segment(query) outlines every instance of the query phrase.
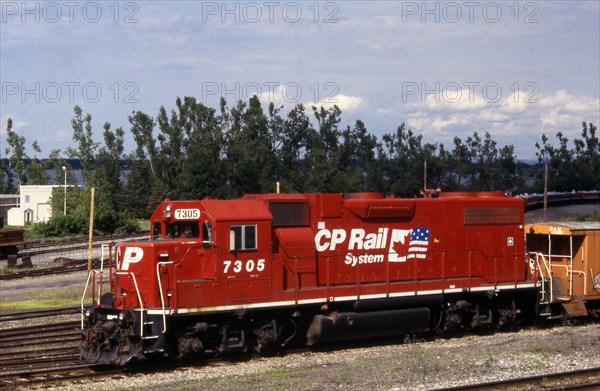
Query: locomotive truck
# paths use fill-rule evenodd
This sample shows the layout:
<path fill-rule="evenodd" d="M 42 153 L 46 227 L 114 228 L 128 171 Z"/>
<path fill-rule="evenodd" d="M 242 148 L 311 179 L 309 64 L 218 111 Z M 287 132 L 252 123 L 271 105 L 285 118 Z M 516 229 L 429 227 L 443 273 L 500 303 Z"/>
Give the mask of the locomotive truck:
<path fill-rule="evenodd" d="M 96 270 L 87 277 L 94 299 L 93 305 L 82 309 L 81 359 L 89 363 L 124 365 L 138 359 L 165 356 L 176 359 L 195 354 L 222 354 L 251 351 L 266 354 L 282 351 L 290 345 L 313 346 L 336 341 L 401 335 L 428 330 L 446 331 L 480 328 L 507 327 L 539 313 L 540 264 L 528 258 L 525 246 L 524 201 L 504 193 L 442 193 L 426 198 L 386 198 L 379 193 L 341 194 L 270 194 L 248 195 L 236 200 L 207 199 L 194 201 L 163 200 L 151 216 L 150 240 L 118 243 L 107 270 Z M 102 293 L 104 273 L 108 274 L 110 290 Z"/>

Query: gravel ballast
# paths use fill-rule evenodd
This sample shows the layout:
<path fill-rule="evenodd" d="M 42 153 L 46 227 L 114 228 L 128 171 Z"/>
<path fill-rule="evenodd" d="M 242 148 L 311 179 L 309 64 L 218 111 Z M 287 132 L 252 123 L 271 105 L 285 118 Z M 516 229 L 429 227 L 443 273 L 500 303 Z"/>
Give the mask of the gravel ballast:
<path fill-rule="evenodd" d="M 597 324 L 589 324 L 584 326 L 558 327 L 482 336 L 470 336 L 449 339 L 439 338 L 433 341 L 394 344 L 333 350 L 326 352 L 304 352 L 281 357 L 255 358 L 245 361 L 231 362 L 223 361 L 184 365 L 171 370 L 157 373 L 140 373 L 121 376 L 92 383 L 65 384 L 52 390 L 78 390 L 83 388 L 110 390 L 256 390 L 427 390 L 594 367 L 600 366 L 600 332 Z"/>
<path fill-rule="evenodd" d="M 423 341 L 419 335 L 394 344 L 374 343 L 369 346 L 330 349 L 326 351 L 294 353 L 279 357 L 256 358 L 234 361 L 210 361 L 206 363 L 182 364 L 173 369 L 150 373 L 137 373 L 88 382 L 66 383 L 59 386 L 44 385 L 37 389 L 68 390 L 94 389 L 101 390 L 246 390 L 427 390 L 594 367 L 600 366 L 600 326 L 588 320 L 587 325 L 557 327 L 498 333 L 481 336 L 472 335 L 459 338 L 438 338 L 432 341 Z M 86 276 L 84 272 L 53 276 L 6 281 L 0 284 L 0 293 L 3 300 L 25 300 L 38 290 L 73 287 L 77 289 L 83 288 Z M 0 325 L 0 329 L 14 327 L 22 322 L 8 322 Z M 36 319 L 33 324 L 43 323 L 44 319 Z"/>

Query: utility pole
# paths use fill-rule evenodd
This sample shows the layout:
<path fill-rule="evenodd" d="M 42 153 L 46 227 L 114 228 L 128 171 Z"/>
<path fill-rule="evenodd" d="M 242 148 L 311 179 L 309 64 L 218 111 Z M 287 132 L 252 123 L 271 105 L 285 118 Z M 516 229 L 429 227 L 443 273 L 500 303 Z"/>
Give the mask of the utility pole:
<path fill-rule="evenodd" d="M 93 233 L 94 211 L 94 200 L 95 188 L 91 188 L 91 194 L 90 217 L 89 235 L 88 248 L 88 253 L 87 251 L 88 259 L 88 273 L 91 272 L 92 266 L 92 249 Z"/>
<path fill-rule="evenodd" d="M 426 192 L 427 188 L 427 160 L 425 160 L 424 163 L 424 189 Z"/>
<path fill-rule="evenodd" d="M 67 175 L 66 166 L 62 166 L 62 167 L 64 174 L 64 201 L 63 212 L 63 216 L 66 216 L 66 197 L 67 179 Z"/>
<path fill-rule="evenodd" d="M 543 207 L 543 214 L 544 222 L 547 222 L 547 203 L 548 183 L 548 164 L 546 159 L 544 159 L 544 186 Z"/>

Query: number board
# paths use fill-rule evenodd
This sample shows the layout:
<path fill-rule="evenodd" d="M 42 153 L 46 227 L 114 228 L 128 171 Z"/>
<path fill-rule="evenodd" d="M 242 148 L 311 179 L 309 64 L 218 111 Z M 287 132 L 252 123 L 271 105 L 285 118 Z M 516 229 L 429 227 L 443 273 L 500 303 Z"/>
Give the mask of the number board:
<path fill-rule="evenodd" d="M 198 209 L 176 209 L 174 212 L 174 216 L 176 220 L 184 220 L 199 219 L 200 217 L 200 210 Z"/>

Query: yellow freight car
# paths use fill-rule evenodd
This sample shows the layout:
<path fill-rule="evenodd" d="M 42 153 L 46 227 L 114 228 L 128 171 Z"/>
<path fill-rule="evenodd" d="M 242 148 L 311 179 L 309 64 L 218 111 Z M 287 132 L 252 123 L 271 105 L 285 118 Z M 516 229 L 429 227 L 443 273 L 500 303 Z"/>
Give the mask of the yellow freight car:
<path fill-rule="evenodd" d="M 530 270 L 538 275 L 541 283 L 540 298 L 540 312 L 549 317 L 565 316 L 570 317 L 584 316 L 589 315 L 596 318 L 600 316 L 600 222 L 561 222 L 557 223 L 530 224 L 526 226 L 527 247 L 530 253 Z"/>

